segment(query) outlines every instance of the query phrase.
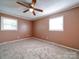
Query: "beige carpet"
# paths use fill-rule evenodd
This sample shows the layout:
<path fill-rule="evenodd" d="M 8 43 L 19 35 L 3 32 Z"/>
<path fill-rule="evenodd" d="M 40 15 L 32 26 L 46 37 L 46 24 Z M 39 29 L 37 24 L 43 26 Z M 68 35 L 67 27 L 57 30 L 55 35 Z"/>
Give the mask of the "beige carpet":
<path fill-rule="evenodd" d="M 12 43 L 4 44 L 5 45 L 0 45 L 0 59 L 78 59 L 78 58 L 79 54 L 78 56 L 77 52 L 67 49 L 53 45 L 37 40 L 33 39 L 29 39 L 27 40 L 23 40 Z"/>

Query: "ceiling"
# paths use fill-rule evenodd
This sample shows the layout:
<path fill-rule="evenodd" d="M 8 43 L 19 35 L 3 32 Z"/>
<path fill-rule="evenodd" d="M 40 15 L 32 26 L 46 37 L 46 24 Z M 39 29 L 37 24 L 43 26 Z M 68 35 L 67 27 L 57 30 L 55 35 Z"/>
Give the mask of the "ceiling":
<path fill-rule="evenodd" d="M 71 9 L 70 8 L 79 6 L 79 0 L 37 0 L 37 2 L 35 6 L 37 8 L 42 9 L 45 11 L 41 13 L 41 12 L 34 11 L 36 12 L 36 16 L 33 15 L 30 11 L 25 13 L 21 13 L 25 10 L 26 10 L 26 7 L 24 7 L 16 3 L 17 0 L 0 0 L 0 12 L 4 13 L 15 16 L 23 18 L 29 20 L 35 20 L 46 16 L 54 13 L 62 11 L 67 9 Z M 23 0 L 30 3 L 31 3 L 32 0 Z"/>

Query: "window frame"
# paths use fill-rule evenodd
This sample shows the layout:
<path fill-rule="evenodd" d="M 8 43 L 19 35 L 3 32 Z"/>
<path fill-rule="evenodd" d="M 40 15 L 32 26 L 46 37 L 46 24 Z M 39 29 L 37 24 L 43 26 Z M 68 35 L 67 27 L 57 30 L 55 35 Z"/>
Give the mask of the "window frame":
<path fill-rule="evenodd" d="M 58 16 L 58 17 L 51 18 L 49 19 L 49 31 L 64 31 L 64 16 Z M 53 29 L 53 27 L 51 27 L 53 25 L 51 24 L 51 20 L 53 22 L 53 20 L 56 20 L 56 21 L 54 21 L 55 22 L 57 21 L 58 22 L 57 20 L 62 20 L 60 23 L 62 22 L 62 24 L 59 24 L 58 26 L 60 25 L 60 26 L 62 26 L 62 27 L 59 27 L 59 29 L 58 28 L 57 29 L 55 28 Z M 57 24 L 55 23 L 53 26 L 55 27 Z M 58 18 L 59 18 L 59 19 Z M 60 18 L 61 18 L 61 19 Z M 55 24 L 56 24 L 56 25 Z M 55 25 L 55 26 L 54 25 Z M 51 28 L 50 28 L 51 27 Z"/>
<path fill-rule="evenodd" d="M 18 30 L 18 20 L 13 18 L 5 17 L 4 16 L 1 16 L 1 19 L 0 22 L 2 23 L 0 24 L 1 25 L 0 28 L 1 28 L 1 31 L 17 31 Z M 16 22 L 16 28 L 13 28 L 12 29 L 10 28 L 8 29 L 8 28 L 3 27 L 6 25 L 4 24 L 4 20 L 8 20 L 9 21 L 10 20 L 12 22 L 12 21 L 15 21 Z M 11 26 L 11 24 L 9 26 Z M 5 18 L 7 18 L 5 19 Z M 12 21 L 11 20 L 12 20 Z"/>

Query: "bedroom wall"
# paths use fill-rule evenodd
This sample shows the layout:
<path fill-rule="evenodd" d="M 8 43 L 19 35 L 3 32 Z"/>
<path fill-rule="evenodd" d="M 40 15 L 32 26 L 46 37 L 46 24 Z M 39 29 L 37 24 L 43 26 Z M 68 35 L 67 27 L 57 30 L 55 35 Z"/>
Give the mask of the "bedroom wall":
<path fill-rule="evenodd" d="M 24 38 L 29 37 L 32 35 L 32 22 L 31 21 L 27 21 L 23 19 L 15 17 L 8 15 L 0 13 L 0 16 L 2 16 L 16 19 L 18 20 L 18 30 L 16 31 L 1 31 L 0 29 L 0 44 L 2 42 L 15 40 L 20 38 Z"/>
<path fill-rule="evenodd" d="M 33 30 L 33 36 L 44 39 L 50 41 L 54 42 L 67 46 L 74 48 L 75 48 L 79 49 L 79 7 L 66 11 L 55 14 L 49 16 L 38 20 L 33 22 L 33 27 L 34 25 Z M 49 26 L 49 19 L 54 17 L 61 16 L 63 15 L 64 17 L 64 31 L 62 32 L 49 31 L 48 28 L 49 28 L 48 24 Z"/>

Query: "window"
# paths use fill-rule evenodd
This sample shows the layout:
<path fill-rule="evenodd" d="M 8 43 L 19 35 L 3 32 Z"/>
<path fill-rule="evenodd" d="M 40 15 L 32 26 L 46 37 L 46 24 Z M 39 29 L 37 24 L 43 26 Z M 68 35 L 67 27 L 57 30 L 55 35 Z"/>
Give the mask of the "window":
<path fill-rule="evenodd" d="M 49 31 L 63 31 L 63 16 L 58 17 L 54 18 L 53 18 L 49 20 Z"/>
<path fill-rule="evenodd" d="M 5 17 L 1 17 L 1 30 L 17 30 L 17 20 Z"/>

